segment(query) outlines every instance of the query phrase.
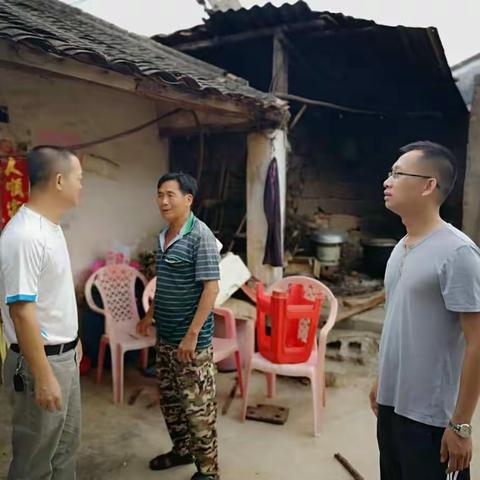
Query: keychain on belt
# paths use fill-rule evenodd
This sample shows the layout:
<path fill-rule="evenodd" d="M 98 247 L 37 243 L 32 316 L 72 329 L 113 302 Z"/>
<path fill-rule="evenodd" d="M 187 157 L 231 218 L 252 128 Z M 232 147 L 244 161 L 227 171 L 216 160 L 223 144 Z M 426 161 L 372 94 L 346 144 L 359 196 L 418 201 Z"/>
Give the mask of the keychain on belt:
<path fill-rule="evenodd" d="M 24 392 L 25 388 L 25 383 L 24 378 L 20 372 L 20 371 L 22 367 L 23 360 L 23 356 L 20 355 L 17 361 L 17 365 L 15 373 L 13 377 L 13 384 L 15 392 Z"/>

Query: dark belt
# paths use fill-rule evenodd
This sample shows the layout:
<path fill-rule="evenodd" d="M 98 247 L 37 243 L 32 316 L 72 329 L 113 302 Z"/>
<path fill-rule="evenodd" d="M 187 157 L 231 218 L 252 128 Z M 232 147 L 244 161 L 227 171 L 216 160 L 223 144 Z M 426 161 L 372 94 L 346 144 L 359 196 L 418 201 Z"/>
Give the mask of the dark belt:
<path fill-rule="evenodd" d="M 48 345 L 44 346 L 46 356 L 50 356 L 57 355 L 68 352 L 76 347 L 78 343 L 78 337 L 73 341 L 68 343 L 56 345 Z M 11 344 L 10 349 L 17 354 L 21 353 L 20 349 L 18 344 Z"/>

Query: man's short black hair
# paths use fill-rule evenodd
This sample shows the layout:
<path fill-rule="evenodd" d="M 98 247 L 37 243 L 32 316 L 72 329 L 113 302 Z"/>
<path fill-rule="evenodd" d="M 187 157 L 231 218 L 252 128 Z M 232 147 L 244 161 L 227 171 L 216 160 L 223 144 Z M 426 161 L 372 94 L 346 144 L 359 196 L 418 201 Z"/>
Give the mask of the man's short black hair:
<path fill-rule="evenodd" d="M 442 204 L 451 192 L 455 184 L 457 177 L 457 162 L 453 153 L 446 147 L 439 144 L 428 141 L 418 141 L 404 146 L 400 148 L 400 153 L 403 154 L 413 151 L 420 151 L 422 154 L 422 159 L 428 162 L 430 167 L 438 182 L 441 195 Z"/>
<path fill-rule="evenodd" d="M 27 159 L 29 179 L 32 190 L 38 186 L 43 186 L 50 180 L 52 176 L 58 173 L 68 174 L 72 167 L 72 157 L 76 157 L 74 153 L 63 147 L 47 145 L 41 145 L 35 147 L 27 153 Z"/>
<path fill-rule="evenodd" d="M 175 181 L 178 183 L 180 191 L 185 195 L 190 194 L 194 197 L 196 196 L 198 188 L 197 186 L 197 182 L 191 175 L 181 172 L 172 172 L 164 175 L 158 180 L 157 190 L 165 183 L 169 181 Z"/>

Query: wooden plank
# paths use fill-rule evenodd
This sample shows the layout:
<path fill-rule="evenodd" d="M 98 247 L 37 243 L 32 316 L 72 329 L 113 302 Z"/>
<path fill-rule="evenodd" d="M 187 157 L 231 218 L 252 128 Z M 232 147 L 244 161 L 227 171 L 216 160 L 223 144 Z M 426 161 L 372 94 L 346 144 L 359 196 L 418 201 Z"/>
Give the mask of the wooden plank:
<path fill-rule="evenodd" d="M 285 424 L 288 418 L 289 414 L 289 409 L 287 408 L 270 405 L 259 404 L 256 407 L 250 406 L 247 407 L 247 411 L 246 418 L 251 420 L 279 425 Z"/>
<path fill-rule="evenodd" d="M 327 22 L 323 19 L 317 19 L 309 21 L 300 22 L 290 25 L 261 28 L 253 31 L 244 32 L 230 35 L 215 37 L 210 39 L 181 43 L 174 46 L 175 49 L 186 52 L 190 52 L 207 48 L 223 46 L 227 44 L 238 43 L 261 38 L 264 37 L 272 37 L 277 33 L 281 32 L 286 33 L 290 32 L 303 31 L 309 29 L 324 28 Z"/>
<path fill-rule="evenodd" d="M 300 120 L 303 115 L 307 109 L 309 107 L 305 104 L 304 104 L 291 123 L 289 127 L 290 132 L 293 129 Z"/>
<path fill-rule="evenodd" d="M 260 129 L 269 128 L 268 125 L 259 125 L 252 122 L 242 122 L 240 123 L 216 124 L 208 123 L 210 124 L 202 124 L 202 128 L 198 128 L 196 125 L 186 126 L 160 126 L 158 129 L 159 136 L 172 138 L 179 137 L 187 137 L 197 135 L 201 132 L 205 134 L 215 134 L 236 132 L 237 133 L 246 133 Z"/>
<path fill-rule="evenodd" d="M 174 91 L 172 88 L 162 83 L 149 78 L 142 78 L 137 81 L 137 92 L 144 95 L 158 100 L 173 101 L 187 108 L 193 108 L 200 111 L 204 110 L 212 112 L 220 112 L 237 117 L 246 117 L 253 120 L 257 109 L 253 104 L 254 100 L 253 98 L 251 106 L 237 101 L 232 101 L 213 95 L 208 95 L 204 93 L 194 93 Z M 269 113 L 275 117 L 277 113 L 277 109 L 272 109 Z"/>
<path fill-rule="evenodd" d="M 349 297 L 345 297 L 342 302 L 345 307 L 354 308 L 362 306 L 368 304 L 373 300 L 380 298 L 384 300 L 385 296 L 385 292 L 386 291 L 382 290 L 374 294 L 366 296 L 365 295 L 359 296 Z"/>
<path fill-rule="evenodd" d="M 279 32 L 274 35 L 273 42 L 272 79 L 271 84 L 271 91 L 278 92 L 284 94 L 288 94 L 288 80 L 289 58 L 287 50 L 285 46 L 286 42 L 283 33 Z"/>
<path fill-rule="evenodd" d="M 185 108 L 203 111 L 216 112 L 238 118 L 242 118 L 252 123 L 258 113 L 252 98 L 252 105 L 202 93 L 196 93 L 182 92 L 165 84 L 146 78 L 137 78 L 93 65 L 80 62 L 72 59 L 51 55 L 40 50 L 17 44 L 13 47 L 11 42 L 0 40 L 0 68 L 8 68 L 25 72 L 43 74 L 47 72 L 54 77 L 84 81 L 156 100 L 172 103 L 174 107 L 180 106 Z M 265 117 L 277 125 L 281 123 L 287 113 L 274 108 L 265 111 Z"/>
<path fill-rule="evenodd" d="M 363 301 L 354 301 L 350 300 L 350 304 L 344 298 L 343 304 L 340 305 L 339 310 L 337 317 L 337 322 L 347 319 L 353 316 L 358 314 L 372 309 L 381 304 L 385 302 L 385 291 L 383 290 L 368 298 L 370 299 Z"/>
<path fill-rule="evenodd" d="M 47 71 L 56 77 L 66 78 L 67 77 L 78 79 L 116 89 L 128 91 L 134 93 L 136 86 L 135 78 L 120 74 L 116 72 L 103 68 L 90 65 L 77 61 L 66 58 L 50 55 L 40 50 L 31 48 L 17 44 L 14 46 L 9 42 L 5 40 L 0 40 L 0 67 L 5 67 L 21 71 L 41 73 Z"/>

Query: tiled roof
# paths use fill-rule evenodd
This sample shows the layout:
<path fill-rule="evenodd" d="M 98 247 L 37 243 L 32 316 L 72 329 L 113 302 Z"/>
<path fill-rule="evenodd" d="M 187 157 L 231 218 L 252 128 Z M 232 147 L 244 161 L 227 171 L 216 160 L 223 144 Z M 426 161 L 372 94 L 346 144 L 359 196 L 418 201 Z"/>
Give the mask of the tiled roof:
<path fill-rule="evenodd" d="M 258 108 L 277 109 L 286 107 L 273 96 L 250 87 L 246 81 L 229 74 L 223 70 L 141 36 L 129 32 L 57 0 L 0 0 L 0 38 L 38 48 L 46 52 L 92 64 L 124 74 L 149 78 L 185 91 L 216 95 L 217 97 L 251 104 Z"/>

